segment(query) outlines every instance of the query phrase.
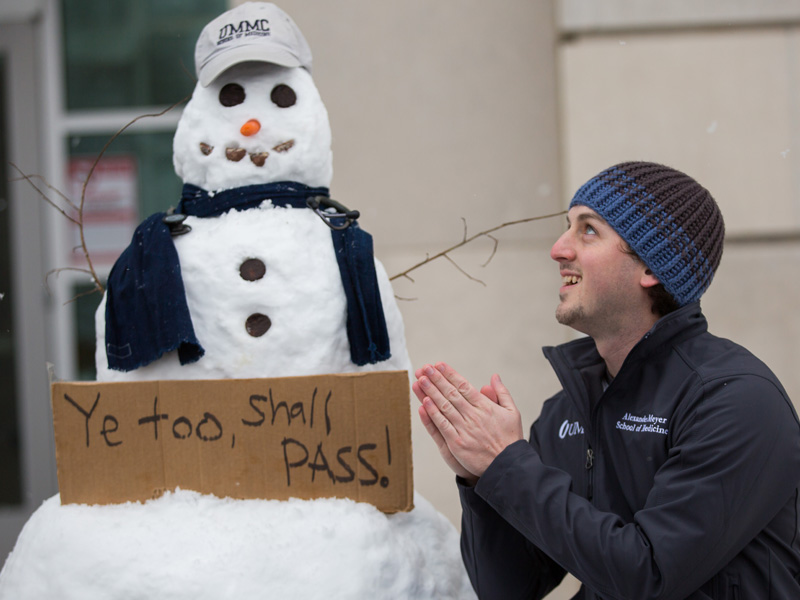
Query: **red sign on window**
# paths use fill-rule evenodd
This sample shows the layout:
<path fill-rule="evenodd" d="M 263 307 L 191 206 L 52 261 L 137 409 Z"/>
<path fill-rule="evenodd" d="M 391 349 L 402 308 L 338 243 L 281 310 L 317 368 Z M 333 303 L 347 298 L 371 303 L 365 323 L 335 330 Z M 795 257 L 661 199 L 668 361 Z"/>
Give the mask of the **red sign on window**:
<path fill-rule="evenodd" d="M 83 205 L 82 219 L 84 235 L 92 262 L 96 267 L 111 266 L 130 241 L 133 232 L 138 222 L 138 187 L 136 158 L 131 155 L 116 155 L 101 158 L 94 168 L 86 188 Z M 96 160 L 96 156 L 77 156 L 70 159 L 68 171 L 69 197 L 76 205 L 80 205 L 84 183 Z M 78 226 L 73 224 L 71 236 L 72 244 L 70 262 L 75 265 L 85 266 L 85 259 L 80 246 L 80 234 Z M 78 218 L 77 213 L 73 213 L 74 218 Z"/>

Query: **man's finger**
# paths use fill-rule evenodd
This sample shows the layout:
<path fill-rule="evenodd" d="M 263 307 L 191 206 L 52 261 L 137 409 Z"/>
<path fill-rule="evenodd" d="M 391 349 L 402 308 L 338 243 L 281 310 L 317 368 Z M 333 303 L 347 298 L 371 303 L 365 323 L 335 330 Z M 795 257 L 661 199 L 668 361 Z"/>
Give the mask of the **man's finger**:
<path fill-rule="evenodd" d="M 418 381 L 412 383 L 412 390 L 418 399 L 420 403 L 422 403 L 426 395 L 422 390 L 420 385 Z"/>
<path fill-rule="evenodd" d="M 446 443 L 441 433 L 429 415 L 424 405 L 419 407 L 418 411 L 422 423 L 427 432 L 433 440 L 440 452 L 446 447 Z"/>
<path fill-rule="evenodd" d="M 470 384 L 467 380 L 451 367 L 445 363 L 437 363 L 434 371 L 441 374 L 442 378 L 449 383 L 451 387 L 442 386 L 440 381 L 431 376 L 431 378 L 440 390 L 444 387 L 443 393 L 449 398 L 457 404 L 462 398 L 472 405 L 476 405 L 485 400 L 482 394 Z"/>
<path fill-rule="evenodd" d="M 434 401 L 430 397 L 426 397 L 423 401 L 423 407 L 426 411 L 429 418 L 440 434 L 445 442 L 449 446 L 450 442 L 459 436 L 452 422 L 442 412 Z"/>
<path fill-rule="evenodd" d="M 480 393 L 482 394 L 494 402 L 498 404 L 498 399 L 497 394 L 494 388 L 490 385 L 485 385 L 480 389 Z"/>
<path fill-rule="evenodd" d="M 516 410 L 516 405 L 510 393 L 501 380 L 499 375 L 494 374 L 491 379 L 491 387 L 497 399 L 497 403 L 504 408 Z"/>
<path fill-rule="evenodd" d="M 441 440 L 443 444 L 443 438 L 428 414 L 424 406 L 421 405 L 418 410 L 421 422 L 428 433 L 431 436 L 438 447 Z"/>
<path fill-rule="evenodd" d="M 437 411 L 443 415 L 451 425 L 457 427 L 463 423 L 463 417 L 458 407 L 459 400 L 462 404 L 464 400 L 448 390 L 443 392 L 441 388 L 434 384 L 427 375 L 423 375 L 418 381 L 421 392 L 425 394 L 423 401 L 423 405 L 427 399 L 436 406 Z"/>
<path fill-rule="evenodd" d="M 440 454 L 450 468 L 459 476 L 473 482 L 476 480 L 476 476 L 466 469 L 452 454 L 446 442 L 436 426 L 431 419 L 424 406 L 420 406 L 418 411 L 422 424 L 434 442 Z"/>

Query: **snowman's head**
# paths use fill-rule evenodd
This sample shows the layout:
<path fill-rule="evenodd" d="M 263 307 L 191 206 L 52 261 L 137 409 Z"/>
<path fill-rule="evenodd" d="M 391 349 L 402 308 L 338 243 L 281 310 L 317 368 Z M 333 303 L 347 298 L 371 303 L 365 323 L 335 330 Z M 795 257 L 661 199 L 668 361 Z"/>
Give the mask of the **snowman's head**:
<path fill-rule="evenodd" d="M 178 124 L 173 145 L 173 161 L 176 172 L 184 181 L 212 192 L 248 185 L 281 181 L 293 181 L 312 186 L 329 186 L 332 174 L 331 136 L 327 113 L 310 74 L 311 52 L 301 32 L 287 14 L 273 4 L 264 2 L 245 2 L 214 19 L 202 31 L 195 48 L 195 64 L 199 82 Z"/>
<path fill-rule="evenodd" d="M 247 185 L 280 181 L 293 181 L 312 186 L 329 186 L 332 175 L 331 135 L 327 112 L 309 72 L 303 68 L 288 68 L 261 62 L 247 62 L 235 65 L 220 75 L 206 87 L 199 82 L 178 124 L 173 145 L 173 160 L 176 173 L 182 180 L 210 191 L 218 191 Z"/>

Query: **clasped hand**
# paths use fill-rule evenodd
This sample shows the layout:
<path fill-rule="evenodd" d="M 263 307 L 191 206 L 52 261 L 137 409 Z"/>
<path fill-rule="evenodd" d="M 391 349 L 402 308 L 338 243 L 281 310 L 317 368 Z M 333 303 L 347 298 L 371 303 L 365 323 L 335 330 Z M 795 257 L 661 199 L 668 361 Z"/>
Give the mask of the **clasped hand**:
<path fill-rule="evenodd" d="M 440 453 L 448 465 L 455 473 L 473 484 L 480 478 L 493 460 L 509 445 L 523 438 L 521 416 L 509 392 L 496 374 L 492 376 L 490 384 L 478 391 L 456 371 L 444 363 L 438 363 L 434 366 L 426 365 L 414 373 L 417 379 L 411 387 L 421 403 L 419 415 L 425 429 L 435 442 Z"/>

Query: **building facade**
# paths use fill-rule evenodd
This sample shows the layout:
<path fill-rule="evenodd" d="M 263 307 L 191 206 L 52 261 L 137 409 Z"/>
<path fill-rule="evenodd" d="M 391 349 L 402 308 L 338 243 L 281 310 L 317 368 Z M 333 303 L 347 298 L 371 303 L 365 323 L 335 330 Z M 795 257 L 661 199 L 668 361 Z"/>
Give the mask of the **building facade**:
<path fill-rule="evenodd" d="M 578 185 L 606 166 L 625 160 L 652 160 L 683 169 L 709 188 L 724 212 L 728 235 L 721 267 L 703 302 L 714 332 L 742 343 L 773 367 L 796 402 L 800 397 L 799 284 L 794 276 L 800 266 L 800 4 L 792 0 L 693 1 L 623 0 L 507 0 L 491 6 L 471 0 L 383 3 L 285 0 L 277 3 L 300 25 L 314 52 L 314 76 L 331 117 L 334 158 L 333 196 L 362 213 L 361 220 L 390 276 L 477 233 L 515 220 L 560 213 Z M 0 492 L 0 555 L 4 560 L 24 522 L 43 499 L 57 492 L 47 378 L 93 378 L 95 295 L 79 296 L 93 287 L 73 223 L 39 196 L 32 183 L 53 196 L 57 190 L 79 203 L 88 170 L 95 169 L 85 195 L 84 222 L 98 279 L 102 280 L 140 218 L 176 203 L 180 184 L 172 171 L 171 139 L 181 108 L 138 120 L 110 144 L 97 166 L 95 160 L 113 134 L 142 115 L 159 114 L 191 92 L 194 82 L 192 47 L 202 25 L 229 5 L 225 0 L 103 3 L 95 0 L 0 1 L 0 340 L 0 474 L 7 483 Z M 547 251 L 564 226 L 563 216 L 504 228 L 465 246 L 395 282 L 414 364 L 446 359 L 477 383 L 500 371 L 529 423 L 558 385 L 538 348 L 567 340 L 571 333 L 554 322 L 559 274 Z M 414 422 L 415 483 L 419 491 L 457 524 L 460 511 L 450 476 L 421 428 Z M 570 581 L 552 596 L 566 598 L 576 583 Z"/>

